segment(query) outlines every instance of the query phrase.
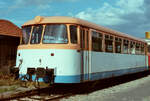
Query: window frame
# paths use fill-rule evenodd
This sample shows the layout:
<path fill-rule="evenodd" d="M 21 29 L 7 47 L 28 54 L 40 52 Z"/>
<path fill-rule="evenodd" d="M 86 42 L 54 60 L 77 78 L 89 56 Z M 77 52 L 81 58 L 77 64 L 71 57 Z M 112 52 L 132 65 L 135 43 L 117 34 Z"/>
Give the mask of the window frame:
<path fill-rule="evenodd" d="M 32 45 L 40 44 L 43 39 L 42 40 L 43 34 L 43 32 L 45 28 L 43 27 L 46 27 L 42 24 L 38 24 L 40 25 L 37 25 L 32 26 L 32 31 L 30 32 L 32 32 L 30 36 L 30 39 L 29 44 Z M 41 25 L 42 26 L 41 37 L 39 43 L 31 43 L 32 41 L 32 37 L 34 29 L 35 26 L 40 26 Z"/>
<path fill-rule="evenodd" d="M 95 30 L 91 30 L 91 36 L 92 42 L 91 40 L 92 44 L 91 45 L 92 51 L 101 52 L 103 52 L 103 33 L 102 33 L 99 31 Z M 101 40 L 101 45 L 99 44 L 100 45 L 98 50 L 93 49 L 93 37 L 94 39 L 93 34 L 95 33 L 97 34 L 95 38 L 97 38 L 100 42 Z M 99 37 L 98 38 L 98 36 L 99 36 Z M 94 33 L 93 33 L 93 32 L 94 32 Z"/>
<path fill-rule="evenodd" d="M 23 44 L 22 41 L 23 41 L 23 35 L 22 36 L 20 41 L 20 45 L 27 45 L 30 44 L 30 38 L 31 38 L 32 32 L 33 31 L 33 26 L 32 25 L 29 25 L 29 26 L 24 26 L 22 27 L 22 31 L 24 27 L 31 27 L 30 34 L 29 34 L 29 39 L 28 39 L 28 42 L 26 44 Z M 22 34 L 23 34 L 23 33 Z"/>
<path fill-rule="evenodd" d="M 78 39 L 79 41 L 78 32 L 78 28 L 79 30 L 78 25 L 73 24 L 69 24 L 71 25 L 68 25 L 69 33 L 70 34 L 68 40 L 69 41 L 70 39 L 70 43 L 73 44 L 78 44 L 79 43 Z M 71 35 L 70 26 L 76 26 L 76 39 L 77 37 L 76 43 L 72 43 Z"/>
<path fill-rule="evenodd" d="M 132 40 L 130 42 L 130 54 L 135 55 L 136 55 L 135 42 L 136 41 Z"/>
<path fill-rule="evenodd" d="M 114 35 L 108 33 L 104 35 L 104 39 L 105 47 L 105 52 L 108 53 L 114 53 Z M 110 44 L 107 45 L 106 41 L 108 41 L 108 43 L 111 42 L 111 46 L 112 46 L 111 51 L 108 51 L 107 46 L 110 45 Z"/>
<path fill-rule="evenodd" d="M 136 42 L 135 48 L 136 52 L 135 50 L 136 55 L 140 55 L 141 53 L 141 43 L 140 42 Z M 137 47 L 138 47 L 138 48 L 137 49 Z"/>
<path fill-rule="evenodd" d="M 71 41 L 69 37 L 69 32 L 68 28 L 69 28 L 68 24 L 63 24 L 59 23 L 61 24 L 57 23 L 59 24 L 45 24 L 43 28 L 42 39 L 41 40 L 41 44 L 69 44 L 70 40 Z M 67 36 L 66 34 L 67 40 L 67 42 L 65 43 L 43 43 L 43 41 L 45 33 L 46 27 L 48 25 L 64 25 L 66 29 L 66 32 Z"/>
<path fill-rule="evenodd" d="M 123 54 L 129 54 L 129 40 L 127 39 L 123 39 Z"/>
<path fill-rule="evenodd" d="M 115 52 L 113 53 L 117 53 L 121 54 L 122 52 L 122 38 L 117 36 L 113 37 L 115 38 L 114 41 L 115 45 L 114 44 Z M 116 48 L 117 50 L 117 47 L 116 46 L 120 46 L 120 52 L 117 52 Z M 120 45 L 116 45 L 117 44 L 118 44 Z"/>

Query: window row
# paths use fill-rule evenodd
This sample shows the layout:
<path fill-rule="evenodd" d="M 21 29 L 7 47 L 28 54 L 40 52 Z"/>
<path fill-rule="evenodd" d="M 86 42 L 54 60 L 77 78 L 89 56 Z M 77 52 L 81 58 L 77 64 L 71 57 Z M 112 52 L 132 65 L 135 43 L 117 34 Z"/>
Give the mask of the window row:
<path fill-rule="evenodd" d="M 103 34 L 99 32 L 95 31 L 93 31 L 91 32 L 92 38 L 92 50 L 95 51 L 101 52 L 103 51 L 113 53 L 113 52 L 116 53 L 135 54 L 144 54 L 145 49 L 144 48 L 144 43 L 130 40 L 124 39 L 120 37 L 114 36 L 107 34 Z M 23 27 L 23 35 L 22 44 L 29 44 L 27 43 L 34 44 L 39 44 L 42 40 L 42 43 L 47 44 L 56 44 L 68 43 L 68 37 L 67 26 L 64 24 L 52 24 L 50 25 L 46 25 L 44 29 L 43 26 L 44 25 L 29 26 Z M 83 50 L 84 48 L 88 49 L 89 41 L 89 34 L 88 30 L 82 30 L 85 28 L 81 28 L 80 31 L 80 45 Z M 78 29 L 76 25 L 70 25 L 68 29 L 69 29 L 70 33 L 70 40 L 72 44 L 77 44 L 78 40 L 77 38 Z M 42 37 L 42 33 L 44 33 L 43 35 Z M 30 43 L 29 41 L 30 38 Z"/>
<path fill-rule="evenodd" d="M 145 54 L 145 52 L 144 43 L 136 41 L 135 41 L 124 39 L 120 37 L 114 36 L 116 37 L 109 35 L 105 34 L 103 38 L 103 34 L 100 33 L 95 31 L 92 31 L 92 51 L 102 52 L 103 51 L 113 53 L 113 52 L 116 53 L 132 54 Z"/>

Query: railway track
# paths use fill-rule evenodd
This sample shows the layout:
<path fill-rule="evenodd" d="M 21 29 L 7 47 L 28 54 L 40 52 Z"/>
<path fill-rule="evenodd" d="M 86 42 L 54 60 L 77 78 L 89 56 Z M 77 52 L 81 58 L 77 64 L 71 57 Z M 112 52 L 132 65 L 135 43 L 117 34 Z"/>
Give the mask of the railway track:
<path fill-rule="evenodd" d="M 37 96 L 39 95 L 30 96 L 21 98 L 13 99 L 15 100 L 12 99 L 9 101 L 16 101 L 16 100 L 19 101 L 17 100 L 22 101 L 51 101 L 58 100 L 62 98 L 72 96 L 72 94 L 65 94 L 61 95 L 48 95 L 50 96 L 45 95 Z"/>
<path fill-rule="evenodd" d="M 12 101 L 19 101 L 17 100 L 22 101 L 26 101 L 28 100 L 31 101 L 29 100 L 34 101 L 32 100 L 36 101 L 34 100 L 41 101 L 46 101 L 58 99 L 73 95 L 73 93 L 65 93 L 65 94 L 62 92 L 58 94 L 56 93 L 59 93 L 54 91 L 57 90 L 53 88 L 55 87 L 48 87 L 44 88 L 40 88 L 26 91 L 20 92 L 13 94 L 12 95 L 8 97 L 0 98 L 0 101 L 9 101 L 7 100 Z"/>
<path fill-rule="evenodd" d="M 0 98 L 0 101 L 8 101 L 6 100 L 15 101 L 33 101 L 46 101 L 57 100 L 66 97 L 72 96 L 78 94 L 85 94 L 93 92 L 97 90 L 99 90 L 110 87 L 116 85 L 131 81 L 136 79 L 144 77 L 150 74 L 149 72 L 141 72 L 143 73 L 139 73 L 127 75 L 120 77 L 116 77 L 114 78 L 101 80 L 93 82 L 79 84 L 77 85 L 54 85 L 50 87 L 41 88 L 29 90 L 30 91 L 19 92 L 12 95 L 8 97 L 2 98 Z"/>
<path fill-rule="evenodd" d="M 34 89 L 26 91 L 19 92 L 3 97 L 0 98 L 0 101 L 19 101 L 17 100 L 22 101 L 29 101 L 27 100 L 32 101 L 34 100 L 39 101 L 46 101 L 59 99 L 70 96 L 75 94 L 76 93 L 75 89 L 76 90 L 75 86 L 72 86 L 71 88 L 65 85 L 66 86 L 62 85 L 53 85 L 53 86 L 41 88 Z"/>

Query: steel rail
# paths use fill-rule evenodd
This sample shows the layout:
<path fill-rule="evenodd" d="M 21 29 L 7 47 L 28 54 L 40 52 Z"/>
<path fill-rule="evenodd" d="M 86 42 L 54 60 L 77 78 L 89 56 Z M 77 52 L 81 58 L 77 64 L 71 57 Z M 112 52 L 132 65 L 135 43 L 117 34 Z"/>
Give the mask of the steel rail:
<path fill-rule="evenodd" d="M 44 91 L 51 88 L 47 87 L 45 88 L 41 88 L 29 90 L 15 93 L 7 96 L 6 97 L 2 97 L 1 96 L 0 101 L 4 101 L 16 99 L 30 96 L 37 95 Z"/>

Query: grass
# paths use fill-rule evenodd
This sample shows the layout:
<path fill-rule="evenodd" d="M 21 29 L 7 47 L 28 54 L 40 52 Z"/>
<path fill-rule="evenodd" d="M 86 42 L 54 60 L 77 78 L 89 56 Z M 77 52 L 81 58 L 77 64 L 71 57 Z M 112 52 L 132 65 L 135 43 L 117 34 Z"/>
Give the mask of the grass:
<path fill-rule="evenodd" d="M 0 73 L 0 93 L 7 92 L 8 91 L 12 91 L 16 89 L 20 86 L 20 81 L 19 80 L 15 80 L 15 77 L 11 75 L 5 75 L 2 73 Z"/>
<path fill-rule="evenodd" d="M 0 88 L 0 93 L 8 92 L 9 91 L 13 91 L 17 89 L 19 85 L 12 85 L 14 86 L 10 86 L 6 87 L 8 86 Z"/>
<path fill-rule="evenodd" d="M 32 88 L 37 87 L 41 87 L 39 88 L 44 87 L 50 86 L 48 85 L 50 84 L 41 82 L 40 81 L 39 86 L 37 82 L 28 82 L 30 81 L 26 82 L 23 82 L 19 80 L 15 80 L 15 76 L 8 74 L 10 75 L 4 75 L 4 74 L 0 72 L 0 93 L 11 91 L 15 91 L 17 88 L 22 87 Z"/>
<path fill-rule="evenodd" d="M 0 86 L 9 86 L 19 84 L 21 82 L 19 80 L 15 80 L 15 76 L 11 75 L 5 75 L 1 73 L 0 74 Z"/>

